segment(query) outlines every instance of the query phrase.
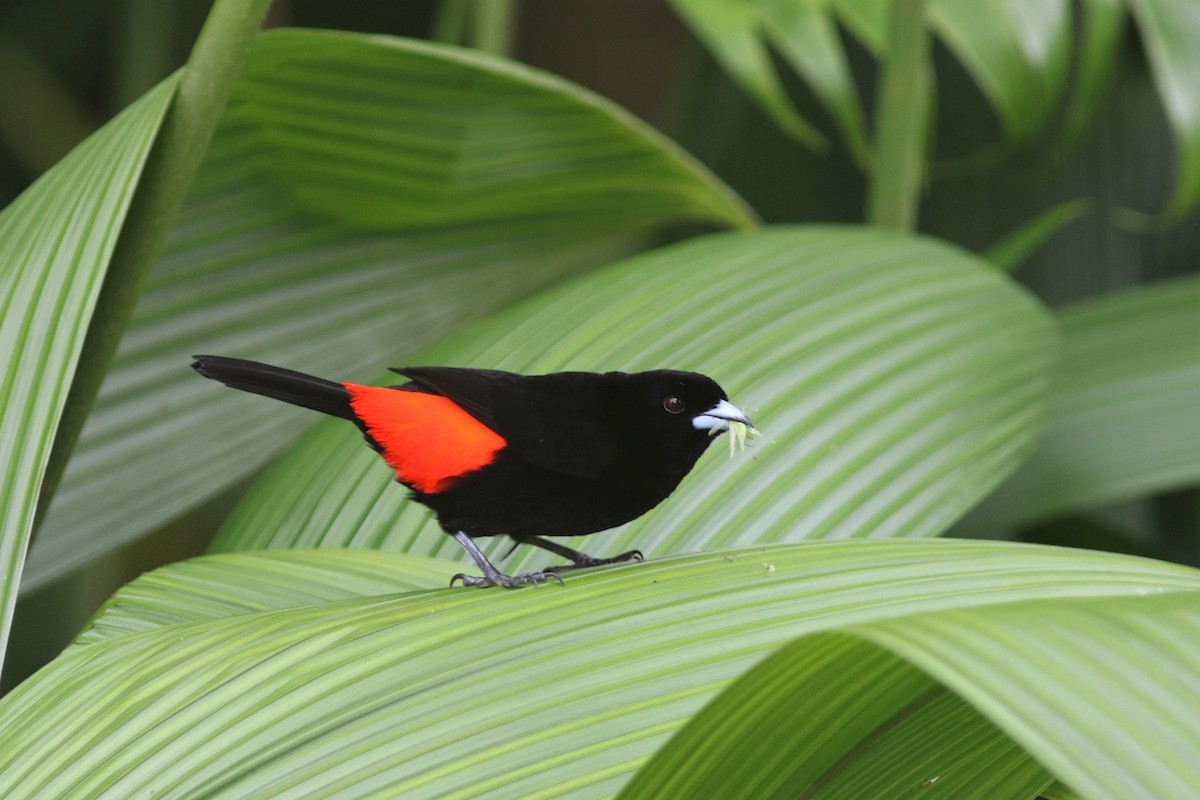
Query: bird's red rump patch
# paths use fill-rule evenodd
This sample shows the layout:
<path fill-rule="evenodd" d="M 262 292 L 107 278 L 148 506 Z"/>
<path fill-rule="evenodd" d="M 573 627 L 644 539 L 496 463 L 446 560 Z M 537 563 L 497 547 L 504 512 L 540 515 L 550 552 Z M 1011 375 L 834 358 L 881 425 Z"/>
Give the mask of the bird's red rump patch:
<path fill-rule="evenodd" d="M 505 440 L 448 398 L 438 395 L 345 383 L 354 413 L 365 424 L 370 435 L 381 446 L 384 459 L 396 472 L 400 481 L 424 493 L 433 494 L 450 488 L 458 477 L 484 467 L 495 459 L 495 454 L 506 446 Z"/>

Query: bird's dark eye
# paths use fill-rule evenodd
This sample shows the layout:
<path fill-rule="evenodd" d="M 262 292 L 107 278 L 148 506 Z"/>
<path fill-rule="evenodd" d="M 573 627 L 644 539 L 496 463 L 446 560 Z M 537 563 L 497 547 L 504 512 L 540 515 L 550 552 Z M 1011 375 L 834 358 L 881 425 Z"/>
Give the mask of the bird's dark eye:
<path fill-rule="evenodd" d="M 680 414 L 685 408 L 685 404 L 681 399 L 675 396 L 669 396 L 663 399 L 663 406 L 666 411 L 673 414 Z"/>

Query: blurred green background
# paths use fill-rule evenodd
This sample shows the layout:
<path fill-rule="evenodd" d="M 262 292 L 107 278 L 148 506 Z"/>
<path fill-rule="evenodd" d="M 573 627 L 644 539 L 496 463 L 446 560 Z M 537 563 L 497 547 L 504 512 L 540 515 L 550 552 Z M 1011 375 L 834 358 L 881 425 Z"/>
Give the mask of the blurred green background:
<path fill-rule="evenodd" d="M 1015 274 L 1050 306 L 1060 307 L 1132 285 L 1199 271 L 1200 211 L 1168 223 L 1159 215 L 1172 193 L 1175 167 L 1171 137 L 1136 32 L 1127 26 L 1098 115 L 1079 141 L 1066 145 L 1052 133 L 1019 148 L 995 148 L 999 124 L 968 75 L 940 44 L 934 44 L 938 99 L 933 173 L 920 209 L 919 230 L 981 252 L 1039 212 L 1085 197 L 1087 212 L 1047 240 Z M 581 84 L 625 107 L 685 147 L 737 191 L 768 222 L 859 222 L 863 215 L 865 182 L 837 137 L 827 153 L 815 154 L 788 138 L 725 73 L 668 4 L 649 0 L 529 0 L 513 5 L 506 35 L 492 33 L 491 45 L 520 60 Z M 81 0 L 8 0 L 0 8 L 0 203 L 5 205 L 91 132 L 183 63 L 208 10 L 204 0 L 115 0 L 100 4 Z M 117 555 L 21 598 L 1 691 L 17 683 L 60 650 L 100 602 L 128 579 L 156 565 L 200 553 L 240 492 L 238 488 Z M 1005 532 L 1025 540 L 1137 553 L 1189 564 L 1200 564 L 1200 492 L 1186 489 Z M 315 27 L 429 38 L 446 9 L 434 2 L 332 4 L 318 0 L 278 0 L 267 25 Z M 802 113 L 827 132 L 833 124 L 804 85 L 783 68 L 787 91 Z M 873 60 L 850 37 L 843 37 L 866 96 L 874 76 Z M 963 158 L 982 150 L 987 158 Z"/>

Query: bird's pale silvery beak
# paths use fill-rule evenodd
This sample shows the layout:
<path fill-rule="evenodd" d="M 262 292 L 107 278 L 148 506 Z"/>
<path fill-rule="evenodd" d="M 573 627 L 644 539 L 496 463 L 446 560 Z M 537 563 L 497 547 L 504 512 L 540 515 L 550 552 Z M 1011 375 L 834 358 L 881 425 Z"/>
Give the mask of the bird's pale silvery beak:
<path fill-rule="evenodd" d="M 692 419 L 692 424 L 694 428 L 701 430 L 719 431 L 728 429 L 730 422 L 739 422 L 753 429 L 751 421 L 743 412 L 726 400 L 721 400 L 717 405 Z"/>

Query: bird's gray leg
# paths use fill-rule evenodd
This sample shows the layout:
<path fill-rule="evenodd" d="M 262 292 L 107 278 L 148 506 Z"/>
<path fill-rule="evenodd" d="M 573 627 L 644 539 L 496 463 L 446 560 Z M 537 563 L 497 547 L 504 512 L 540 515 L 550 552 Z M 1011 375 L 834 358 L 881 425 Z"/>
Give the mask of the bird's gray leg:
<path fill-rule="evenodd" d="M 569 560 L 571 564 L 552 567 L 552 571 L 557 571 L 598 566 L 633 560 L 643 561 L 644 557 L 640 550 L 631 550 L 610 558 L 596 558 L 553 541 L 537 536 L 525 536 L 520 539 L 519 543 L 527 543 L 546 550 Z"/>
<path fill-rule="evenodd" d="M 469 536 L 460 530 L 451 534 L 473 559 L 485 577 L 472 576 L 460 573 L 452 577 L 450 584 L 451 588 L 457 580 L 461 580 L 465 586 L 473 586 L 483 588 L 495 585 L 511 588 L 523 585 L 534 584 L 552 579 L 558 580 L 562 584 L 561 578 L 551 570 L 532 572 L 516 576 L 509 576 L 502 573 L 492 564 Z"/>

